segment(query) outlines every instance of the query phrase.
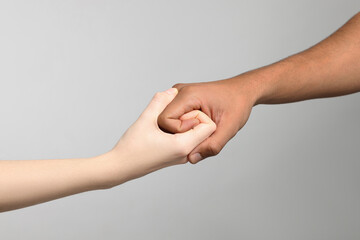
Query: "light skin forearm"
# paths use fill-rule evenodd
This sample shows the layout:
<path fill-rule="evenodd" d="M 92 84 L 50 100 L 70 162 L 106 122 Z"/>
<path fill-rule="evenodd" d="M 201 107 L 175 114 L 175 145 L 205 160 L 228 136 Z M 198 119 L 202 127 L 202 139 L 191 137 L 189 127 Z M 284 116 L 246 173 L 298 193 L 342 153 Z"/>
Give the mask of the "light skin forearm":
<path fill-rule="evenodd" d="M 108 188 L 122 183 L 128 180 L 131 174 L 126 164 L 121 159 L 113 160 L 110 154 L 105 154 L 99 156 L 90 158 L 72 159 L 33 160 L 22 160 L 0 161 L 0 183 L 0 200 L 0 212 L 24 207 L 48 201 L 67 196 L 87 191 Z"/>
<path fill-rule="evenodd" d="M 358 13 L 342 27 L 328 38 L 307 50 L 289 57 L 281 61 L 259 69 L 234 77 L 234 79 L 238 79 L 240 84 L 244 85 L 248 80 L 248 85 L 252 88 L 251 92 L 255 94 L 255 104 L 270 104 L 287 103 L 317 98 L 332 97 L 354 93 L 360 91 L 360 13 Z M 244 78 L 247 74 L 250 78 Z"/>

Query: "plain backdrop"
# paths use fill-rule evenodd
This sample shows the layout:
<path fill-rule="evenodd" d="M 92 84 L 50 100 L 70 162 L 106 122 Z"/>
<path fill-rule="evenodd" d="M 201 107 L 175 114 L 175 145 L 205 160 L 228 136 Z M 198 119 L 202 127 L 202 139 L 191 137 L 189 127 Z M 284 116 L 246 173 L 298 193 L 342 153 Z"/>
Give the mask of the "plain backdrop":
<path fill-rule="evenodd" d="M 98 155 L 112 148 L 125 130 L 136 120 L 155 92 L 164 90 L 179 82 L 197 82 L 224 79 L 273 62 L 305 49 L 328 36 L 360 10 L 360 0 L 270 0 L 226 1 L 194 0 L 134 1 L 86 0 L 26 1 L 0 0 L 0 160 L 88 157 Z M 168 168 L 112 189 L 85 193 L 27 208 L 0 214 L 0 239 L 54 239 L 155 239 L 235 239 L 302 240 L 306 239 L 349 240 L 360 239 L 360 93 L 338 98 L 315 100 L 291 104 L 255 107 L 248 123 L 227 145 L 219 155 L 195 165 L 190 164 Z"/>

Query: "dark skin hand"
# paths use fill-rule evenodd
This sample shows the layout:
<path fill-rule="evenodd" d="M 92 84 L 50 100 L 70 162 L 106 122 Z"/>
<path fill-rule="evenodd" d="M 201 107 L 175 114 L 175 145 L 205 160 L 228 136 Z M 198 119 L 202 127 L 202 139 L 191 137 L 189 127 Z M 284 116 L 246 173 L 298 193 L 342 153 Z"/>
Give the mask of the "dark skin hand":
<path fill-rule="evenodd" d="M 195 109 L 203 111 L 206 114 L 217 124 L 217 131 L 209 138 L 196 147 L 189 156 L 189 161 L 194 164 L 204 158 L 216 155 L 220 152 L 224 145 L 244 126 L 248 119 L 255 99 L 252 99 L 250 94 L 244 91 L 242 94 L 238 94 L 243 90 L 239 89 L 235 81 L 227 80 L 223 80 L 206 83 L 178 84 L 173 86 L 179 90 L 177 97 L 169 104 L 164 112 L 159 116 L 158 121 L 161 128 L 168 132 L 183 132 L 187 131 L 198 124 L 197 119 L 182 120 L 181 116 L 186 113 Z M 200 152 L 201 156 L 195 154 Z M 194 152 L 195 156 L 190 157 Z"/>
<path fill-rule="evenodd" d="M 289 57 L 281 61 L 240 75 L 229 79 L 211 82 L 184 84 L 176 84 L 175 87 L 180 91 L 176 97 L 158 117 L 158 126 L 166 132 L 175 133 L 185 132 L 198 124 L 196 119 L 183 120 L 182 115 L 193 110 L 200 110 L 207 114 L 217 125 L 216 131 L 207 139 L 196 147 L 188 156 L 189 162 L 196 163 L 205 158 L 218 154 L 229 140 L 245 125 L 251 112 L 252 107 L 258 104 L 272 104 L 287 103 L 311 99 L 338 96 L 354 93 L 360 91 L 360 13 L 358 13 L 342 27 L 329 37 L 307 50 Z"/>

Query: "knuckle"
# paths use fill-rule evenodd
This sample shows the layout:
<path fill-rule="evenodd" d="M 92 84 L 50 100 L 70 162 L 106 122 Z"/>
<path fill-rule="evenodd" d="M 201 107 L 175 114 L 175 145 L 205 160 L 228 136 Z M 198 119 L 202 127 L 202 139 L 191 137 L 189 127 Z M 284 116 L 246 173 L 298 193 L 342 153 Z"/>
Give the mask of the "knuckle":
<path fill-rule="evenodd" d="M 222 148 L 222 146 L 218 143 L 216 141 L 212 141 L 208 144 L 207 149 L 207 151 L 210 156 L 215 156 L 219 154 Z"/>
<path fill-rule="evenodd" d="M 190 85 L 186 86 L 184 86 L 182 87 L 182 91 L 189 93 L 189 92 L 193 92 L 194 88 L 194 86 Z"/>
<path fill-rule="evenodd" d="M 182 83 L 178 83 L 174 85 L 173 84 L 173 88 L 177 88 L 178 89 L 182 87 L 183 86 L 185 85 Z"/>
<path fill-rule="evenodd" d="M 166 121 L 160 114 L 157 119 L 157 123 L 159 127 L 161 130 L 166 132 L 167 131 L 166 126 Z"/>
<path fill-rule="evenodd" d="M 161 130 L 166 133 L 175 133 L 176 131 L 177 130 L 173 128 L 175 127 L 171 124 L 171 121 L 168 116 L 164 109 L 164 111 L 158 116 L 157 121 L 158 125 Z"/>
<path fill-rule="evenodd" d="M 186 96 L 189 102 L 190 102 L 194 105 L 199 105 L 201 104 L 200 97 L 201 93 L 201 89 L 200 89 L 195 85 L 187 85 L 182 88 L 181 87 L 181 91 L 182 95 Z"/>
<path fill-rule="evenodd" d="M 166 124 L 166 119 L 167 119 L 165 114 L 163 111 L 158 117 L 158 124 L 161 125 Z"/>
<path fill-rule="evenodd" d="M 196 85 L 184 83 L 178 83 L 173 86 L 173 87 L 178 89 L 179 93 L 180 91 L 185 93 L 187 94 L 195 92 L 194 91 L 197 87 Z"/>
<path fill-rule="evenodd" d="M 182 133 L 185 131 L 182 129 L 182 125 L 180 124 L 175 124 L 177 125 L 173 126 L 174 131 L 177 133 Z"/>

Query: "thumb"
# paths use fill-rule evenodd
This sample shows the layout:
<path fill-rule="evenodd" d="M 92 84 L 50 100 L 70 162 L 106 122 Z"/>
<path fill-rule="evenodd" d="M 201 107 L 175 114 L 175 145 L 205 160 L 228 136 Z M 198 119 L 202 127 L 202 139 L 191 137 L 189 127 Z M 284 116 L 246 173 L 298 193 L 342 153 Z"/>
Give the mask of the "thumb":
<path fill-rule="evenodd" d="M 180 142 L 186 143 L 186 144 L 185 148 L 189 150 L 188 153 L 194 149 L 197 146 L 211 135 L 216 129 L 216 125 L 206 114 L 201 111 L 197 110 L 194 110 L 184 115 L 180 118 L 184 119 L 196 119 L 199 123 L 198 125 L 188 131 L 184 133 L 180 133 L 176 134 Z"/>
<path fill-rule="evenodd" d="M 154 118 L 155 116 L 156 120 L 158 116 L 175 97 L 179 91 L 175 88 L 171 88 L 163 92 L 157 92 L 154 96 L 149 104 L 144 111 L 143 114 L 144 115 Z"/>
<path fill-rule="evenodd" d="M 205 158 L 217 155 L 231 138 L 235 136 L 236 132 L 234 132 L 232 128 L 227 123 L 223 121 L 223 122 L 218 123 L 216 131 L 208 138 L 202 142 L 192 150 L 188 156 L 189 163 L 190 162 L 194 164 L 200 161 Z"/>

